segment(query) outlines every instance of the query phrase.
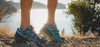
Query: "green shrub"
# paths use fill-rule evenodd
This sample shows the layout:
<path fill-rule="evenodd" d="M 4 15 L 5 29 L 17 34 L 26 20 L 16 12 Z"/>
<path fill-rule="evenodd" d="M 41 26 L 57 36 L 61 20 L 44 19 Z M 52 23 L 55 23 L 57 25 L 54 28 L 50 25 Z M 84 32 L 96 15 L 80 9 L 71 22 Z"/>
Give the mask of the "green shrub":
<path fill-rule="evenodd" d="M 82 35 L 86 35 L 86 31 L 87 32 L 90 30 L 92 33 L 97 32 L 98 32 L 98 35 L 100 31 L 99 27 L 100 27 L 99 23 L 100 24 L 99 20 L 100 22 L 100 12 L 99 14 L 100 11 L 97 12 L 95 9 L 96 9 L 95 6 L 96 2 L 94 3 L 93 3 L 90 1 L 86 2 L 88 1 L 81 1 L 77 0 L 79 1 L 72 1 L 72 2 L 68 4 L 68 13 L 73 15 L 74 17 L 73 22 L 74 20 L 74 28 Z M 99 30 L 97 30 L 98 27 Z M 98 12 L 98 16 L 97 14 Z M 92 6 L 94 7 L 91 7 Z"/>

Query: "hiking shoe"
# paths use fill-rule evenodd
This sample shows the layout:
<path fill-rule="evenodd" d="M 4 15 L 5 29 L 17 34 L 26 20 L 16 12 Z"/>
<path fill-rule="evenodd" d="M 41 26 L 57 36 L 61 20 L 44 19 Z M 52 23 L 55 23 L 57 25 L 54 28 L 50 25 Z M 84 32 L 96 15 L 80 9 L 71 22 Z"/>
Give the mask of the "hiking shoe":
<path fill-rule="evenodd" d="M 47 45 L 48 43 L 48 41 L 37 36 L 35 32 L 34 31 L 32 26 L 30 26 L 24 30 L 20 30 L 22 29 L 18 28 L 15 35 L 15 40 L 17 41 L 21 41 L 19 42 L 24 41 L 33 41 L 37 43 L 39 45 Z"/>
<path fill-rule="evenodd" d="M 57 29 L 57 27 L 47 23 L 47 25 L 46 23 L 40 31 L 40 34 L 44 35 L 43 36 L 48 38 L 50 42 L 51 41 L 62 42 L 65 40 L 62 36 L 61 38 L 60 35 Z"/>

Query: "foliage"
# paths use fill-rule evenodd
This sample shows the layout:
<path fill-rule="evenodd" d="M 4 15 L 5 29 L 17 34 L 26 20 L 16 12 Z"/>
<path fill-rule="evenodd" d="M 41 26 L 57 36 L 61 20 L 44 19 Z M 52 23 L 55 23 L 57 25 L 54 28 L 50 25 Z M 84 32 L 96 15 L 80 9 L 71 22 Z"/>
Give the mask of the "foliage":
<path fill-rule="evenodd" d="M 68 13 L 73 15 L 74 17 L 73 22 L 74 20 L 74 26 L 77 31 L 82 35 L 86 35 L 86 31 L 87 32 L 90 30 L 92 33 L 97 32 L 98 32 L 99 35 L 100 31 L 100 24 L 99 26 L 100 22 L 100 8 L 99 10 L 96 8 L 96 4 L 99 4 L 100 2 L 100 0 L 74 0 L 76 1 L 72 1 L 72 2 L 68 4 Z"/>

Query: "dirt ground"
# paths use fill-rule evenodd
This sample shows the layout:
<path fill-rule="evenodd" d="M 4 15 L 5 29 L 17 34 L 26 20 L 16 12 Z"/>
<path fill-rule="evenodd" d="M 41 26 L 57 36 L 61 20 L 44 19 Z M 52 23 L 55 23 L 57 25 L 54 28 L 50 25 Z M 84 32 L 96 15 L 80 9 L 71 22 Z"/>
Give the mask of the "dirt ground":
<path fill-rule="evenodd" d="M 100 47 L 100 39 L 92 37 L 90 38 L 84 38 L 72 37 L 74 36 L 70 37 L 66 37 L 66 41 L 65 39 L 64 43 L 51 42 L 46 46 L 38 46 L 35 42 L 23 43 L 25 42 L 16 43 L 14 39 L 14 37 L 9 37 L 5 35 L 3 36 L 4 35 L 0 35 L 0 47 Z"/>
<path fill-rule="evenodd" d="M 73 36 L 69 35 L 66 36 L 64 35 L 64 32 L 62 32 L 61 36 L 64 36 L 66 40 L 64 41 L 64 43 L 50 42 L 47 46 L 43 46 L 43 47 L 100 47 L 100 39 L 98 37 L 82 37 L 82 38 L 80 36 L 78 36 L 77 35 L 75 36 L 73 35 Z M 24 42 L 16 43 L 14 39 L 14 33 L 9 32 L 9 28 L 7 27 L 0 28 L 0 47 L 42 47 L 37 45 L 35 42 L 24 43 Z M 40 36 L 40 35 L 39 36 Z M 76 36 L 77 36 L 77 37 Z"/>

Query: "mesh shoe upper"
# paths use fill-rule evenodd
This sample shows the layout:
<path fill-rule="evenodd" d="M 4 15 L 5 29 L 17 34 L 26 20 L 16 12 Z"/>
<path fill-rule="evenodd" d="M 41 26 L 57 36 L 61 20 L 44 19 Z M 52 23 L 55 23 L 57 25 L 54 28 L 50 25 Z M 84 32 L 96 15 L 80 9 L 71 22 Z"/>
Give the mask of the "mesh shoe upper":
<path fill-rule="evenodd" d="M 47 28 L 51 29 L 57 37 L 58 37 L 63 40 L 66 40 L 64 38 L 60 36 L 59 32 L 56 25 L 54 26 L 50 24 L 47 24 Z"/>
<path fill-rule="evenodd" d="M 47 23 L 47 25 L 46 23 L 40 31 L 41 32 L 43 32 L 54 39 L 55 41 L 59 42 L 63 42 L 64 38 L 62 37 L 60 37 L 60 35 L 58 31 L 57 27 Z"/>
<path fill-rule="evenodd" d="M 47 40 L 41 38 L 37 36 L 32 27 L 33 26 L 30 26 L 24 30 L 21 30 L 19 27 L 16 32 L 15 37 L 20 36 L 24 39 L 27 39 L 29 41 L 34 41 L 38 43 L 43 43 L 41 44 L 47 43 Z"/>

